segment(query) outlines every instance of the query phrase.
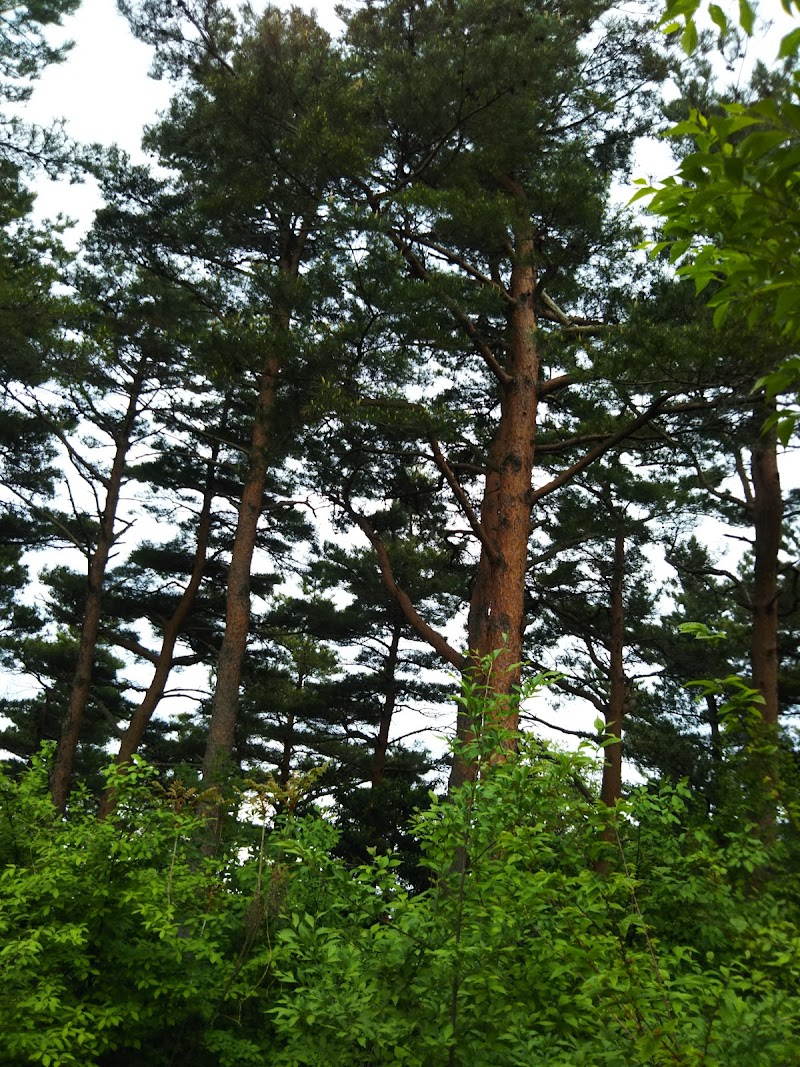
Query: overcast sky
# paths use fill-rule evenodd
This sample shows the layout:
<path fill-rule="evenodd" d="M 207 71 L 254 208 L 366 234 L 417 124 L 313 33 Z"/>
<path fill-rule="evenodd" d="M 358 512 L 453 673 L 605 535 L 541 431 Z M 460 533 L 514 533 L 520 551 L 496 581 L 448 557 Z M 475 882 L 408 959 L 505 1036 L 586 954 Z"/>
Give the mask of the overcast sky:
<path fill-rule="evenodd" d="M 75 44 L 66 61 L 46 68 L 22 114 L 32 122 L 47 126 L 53 119 L 66 119 L 69 136 L 83 143 L 118 143 L 136 157 L 143 126 L 154 119 L 158 110 L 168 104 L 169 84 L 149 79 L 150 50 L 132 37 L 125 20 L 118 12 L 114 0 L 84 0 L 76 15 L 66 20 L 63 29 L 49 34 L 52 40 L 73 40 Z M 37 215 L 52 217 L 60 213 L 80 218 L 87 226 L 99 201 L 93 182 L 71 187 L 38 179 L 36 186 L 38 194 Z"/>
<path fill-rule="evenodd" d="M 71 137 L 85 143 L 119 144 L 136 157 L 142 130 L 169 101 L 170 83 L 149 78 L 150 50 L 131 36 L 125 19 L 117 11 L 115 0 L 84 0 L 76 15 L 66 20 L 63 30 L 53 33 L 54 40 L 71 39 L 76 43 L 66 62 L 46 69 L 25 112 L 34 123 L 46 124 L 54 118 L 66 118 Z M 51 217 L 63 211 L 88 222 L 99 201 L 90 183 L 84 188 L 64 190 L 63 186 L 39 182 L 38 214 Z M 649 178 L 665 177 L 672 170 L 666 145 L 643 144 L 635 157 L 634 172 Z M 316 4 L 300 1 L 300 6 L 317 8 L 321 22 L 334 33 L 338 24 L 333 9 L 337 0 L 321 0 Z M 765 54 L 768 61 L 776 53 L 779 36 L 790 23 L 783 18 L 781 32 L 776 28 L 768 35 L 769 43 L 753 42 L 747 51 Z M 779 14 L 780 8 L 775 0 L 764 7 Z M 278 6 L 290 6 L 290 0 L 286 0 Z M 744 61 L 742 71 L 750 65 Z"/>

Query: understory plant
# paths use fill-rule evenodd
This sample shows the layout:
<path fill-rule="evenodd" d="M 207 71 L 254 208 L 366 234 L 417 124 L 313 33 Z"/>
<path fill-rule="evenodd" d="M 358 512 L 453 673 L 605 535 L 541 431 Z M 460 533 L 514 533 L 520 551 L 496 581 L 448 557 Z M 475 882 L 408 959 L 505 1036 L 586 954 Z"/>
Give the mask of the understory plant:
<path fill-rule="evenodd" d="M 720 840 L 712 825 L 699 823 L 683 786 L 638 790 L 612 811 L 600 807 L 588 785 L 594 752 L 560 753 L 524 736 L 498 760 L 491 712 L 469 691 L 465 699 L 476 727 L 468 757 L 478 760 L 478 774 L 445 799 L 434 796 L 413 822 L 431 887 L 418 893 L 398 876 L 398 858 L 379 854 L 355 869 L 335 857 L 336 829 L 322 812 L 303 815 L 271 786 L 242 785 L 230 829 L 217 849 L 208 848 L 207 799 L 174 783 L 166 789 L 143 761 L 108 772 L 119 802 L 112 817 L 99 821 L 88 797 L 77 792 L 63 817 L 49 803 L 47 753 L 20 779 L 0 778 L 0 1063 L 65 1067 L 162 1067 L 181 1061 L 217 1067 L 537 1067 L 704 1065 L 708 1067 L 789 1067 L 797 1061 L 800 1020 L 800 937 L 797 894 L 785 873 L 794 863 L 787 839 L 767 848 L 743 825 Z"/>

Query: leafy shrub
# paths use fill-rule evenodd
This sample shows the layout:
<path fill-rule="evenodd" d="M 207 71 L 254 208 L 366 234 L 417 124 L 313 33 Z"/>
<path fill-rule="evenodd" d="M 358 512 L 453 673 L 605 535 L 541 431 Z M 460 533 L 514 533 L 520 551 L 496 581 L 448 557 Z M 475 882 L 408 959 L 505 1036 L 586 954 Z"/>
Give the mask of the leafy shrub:
<path fill-rule="evenodd" d="M 119 803 L 114 818 L 99 822 L 78 794 L 65 819 L 54 813 L 47 796 L 47 761 L 41 757 L 18 783 L 0 778 L 0 1062 L 63 1067 L 163 1067 L 181 1061 L 202 1067 L 490 1067 L 630 1067 L 673 1064 L 713 1067 L 786 1067 L 797 1062 L 800 1025 L 800 942 L 797 906 L 778 873 L 779 852 L 767 854 L 745 827 L 719 844 L 709 826 L 692 825 L 682 789 L 641 790 L 613 813 L 600 809 L 580 782 L 590 760 L 523 743 L 517 755 L 500 764 L 484 758 L 480 776 L 446 801 L 436 798 L 413 822 L 432 887 L 416 893 L 397 876 L 398 859 L 379 855 L 354 870 L 335 857 L 336 831 L 321 815 L 273 817 L 268 792 L 250 793 L 249 817 L 236 823 L 227 843 L 209 855 L 204 798 L 176 788 L 165 794 L 143 762 L 111 775 Z M 497 741 L 485 735 L 474 743 L 487 754 Z"/>

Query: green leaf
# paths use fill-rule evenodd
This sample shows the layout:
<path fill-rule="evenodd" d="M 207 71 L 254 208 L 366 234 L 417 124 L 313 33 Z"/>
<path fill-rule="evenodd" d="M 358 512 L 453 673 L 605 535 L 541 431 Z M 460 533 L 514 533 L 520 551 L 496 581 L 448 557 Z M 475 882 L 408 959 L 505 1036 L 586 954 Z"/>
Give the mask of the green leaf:
<path fill-rule="evenodd" d="M 729 317 L 731 308 L 730 307 L 730 303 L 726 302 L 724 303 L 720 303 L 716 308 L 713 315 L 713 324 L 715 328 L 721 328 L 725 323 Z"/>
<path fill-rule="evenodd" d="M 780 413 L 776 421 L 776 432 L 778 440 L 784 448 L 788 447 L 789 443 L 795 432 L 800 418 L 797 413 L 792 412 Z"/>
<path fill-rule="evenodd" d="M 729 24 L 726 16 L 720 6 L 712 2 L 709 6 L 709 14 L 713 22 L 720 30 L 724 34 L 727 32 Z"/>
<path fill-rule="evenodd" d="M 739 21 L 742 28 L 748 36 L 752 36 L 753 32 L 755 16 L 755 10 L 748 0 L 739 0 Z"/>
<path fill-rule="evenodd" d="M 703 640 L 710 641 L 715 643 L 726 639 L 727 636 L 725 632 L 720 630 L 713 630 L 703 623 L 697 622 L 686 622 L 678 625 L 677 629 L 679 633 L 693 636 L 698 640 Z"/>
<path fill-rule="evenodd" d="M 796 56 L 800 48 L 800 27 L 785 35 L 781 41 L 778 58 L 783 59 Z"/>
<path fill-rule="evenodd" d="M 698 42 L 698 32 L 695 24 L 693 20 L 688 20 L 681 38 L 681 46 L 683 50 L 687 55 L 691 55 L 696 49 Z"/>

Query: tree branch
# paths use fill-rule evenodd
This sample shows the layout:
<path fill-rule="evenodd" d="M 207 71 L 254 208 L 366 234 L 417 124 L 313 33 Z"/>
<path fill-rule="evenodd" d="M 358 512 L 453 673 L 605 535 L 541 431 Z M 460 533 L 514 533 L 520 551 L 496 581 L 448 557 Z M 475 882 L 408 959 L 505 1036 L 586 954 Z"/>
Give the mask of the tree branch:
<path fill-rule="evenodd" d="M 556 392 L 568 387 L 578 381 L 578 376 L 572 373 L 567 373 L 548 379 L 537 386 L 538 397 L 542 399 Z"/>
<path fill-rule="evenodd" d="M 565 484 L 610 450 L 613 446 L 631 436 L 634 432 L 657 416 L 671 395 L 666 394 L 659 398 L 635 419 L 620 431 L 612 435 L 559 475 L 544 486 L 531 492 L 531 504 L 533 504 Z"/>
<path fill-rule="evenodd" d="M 504 286 L 492 278 L 487 276 L 470 264 L 467 260 L 446 248 L 428 236 L 416 233 L 404 228 L 397 231 L 408 240 L 413 240 L 442 256 L 448 262 L 460 268 L 467 274 L 485 286 L 497 292 L 505 302 L 513 306 L 516 302 Z"/>
<path fill-rule="evenodd" d="M 475 535 L 479 540 L 492 564 L 496 564 L 498 558 L 494 547 L 489 540 L 483 527 L 463 488 L 448 463 L 435 436 L 431 435 L 430 442 L 435 462 L 451 489 L 457 501 L 465 515 Z"/>
<path fill-rule="evenodd" d="M 508 386 L 513 382 L 513 378 L 500 363 L 489 345 L 481 338 L 476 326 L 451 297 L 441 294 L 442 301 L 467 335 L 486 364 L 501 385 Z M 422 262 L 396 230 L 392 228 L 389 233 L 390 238 L 400 254 L 407 262 L 415 276 L 421 281 L 429 283 L 429 272 Z"/>
<path fill-rule="evenodd" d="M 464 668 L 466 659 L 451 646 L 444 636 L 434 629 L 421 617 L 407 593 L 398 586 L 387 550 L 383 542 L 373 528 L 368 518 L 355 510 L 347 497 L 339 497 L 336 501 L 345 512 L 366 536 L 374 550 L 385 586 L 400 607 L 408 623 L 447 662 L 460 671 Z"/>
<path fill-rule="evenodd" d="M 747 510 L 750 506 L 746 500 L 737 497 L 727 491 L 720 490 L 713 486 L 706 476 L 701 466 L 699 458 L 691 448 L 672 437 L 666 430 L 655 422 L 655 428 L 657 432 L 671 447 L 681 450 L 687 457 L 694 468 L 700 484 L 709 494 L 726 503 L 733 503 Z M 737 449 L 736 457 L 738 470 L 741 458 Z M 745 487 L 749 484 L 745 481 Z"/>

